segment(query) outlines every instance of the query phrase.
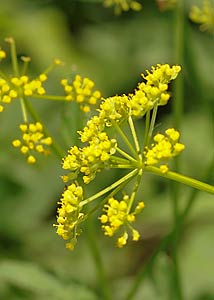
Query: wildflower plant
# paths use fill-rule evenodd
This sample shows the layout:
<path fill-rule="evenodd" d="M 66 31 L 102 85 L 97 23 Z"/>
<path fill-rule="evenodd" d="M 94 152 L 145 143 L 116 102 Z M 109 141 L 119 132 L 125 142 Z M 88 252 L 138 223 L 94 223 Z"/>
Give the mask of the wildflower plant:
<path fill-rule="evenodd" d="M 126 244 L 130 234 L 133 241 L 139 240 L 140 234 L 133 224 L 144 208 L 144 201 L 136 202 L 136 195 L 144 173 L 149 172 L 188 184 L 196 187 L 199 182 L 170 171 L 168 163 L 174 157 L 178 155 L 184 150 L 185 146 L 180 140 L 180 133 L 174 128 L 165 129 L 165 134 L 157 133 L 153 136 L 158 107 L 166 105 L 170 98 L 168 87 L 169 83 L 176 78 L 181 70 L 180 66 L 171 66 L 167 64 L 161 65 L 159 64 L 145 75 L 141 74 L 144 80 L 139 84 L 133 94 L 124 95 L 118 95 L 102 99 L 98 108 L 93 116 L 87 122 L 83 130 L 78 132 L 83 147 L 72 146 L 63 160 L 62 167 L 67 173 L 62 177 L 67 186 L 59 202 L 60 207 L 56 226 L 57 232 L 66 242 L 66 246 L 69 250 L 73 248 L 81 231 L 79 227 L 84 220 L 99 207 L 103 207 L 103 212 L 99 218 L 105 236 L 117 236 L 117 246 L 122 247 Z M 129 170 L 127 174 L 97 193 L 89 197 L 85 197 L 88 184 L 96 178 L 104 169 L 109 170 L 114 169 Z M 135 119 L 145 117 L 144 137 L 139 137 L 135 128 Z M 126 186 L 130 181 L 133 185 L 130 194 L 123 195 Z M 84 213 L 85 207 L 95 201 L 99 203 L 94 207 Z M 212 193 L 214 188 L 208 185 L 201 184 Z M 126 135 L 128 129 L 131 135 L 131 141 Z M 81 191 L 80 196 L 82 200 L 75 195 Z M 143 138 L 143 144 L 138 141 Z"/>
<path fill-rule="evenodd" d="M 94 88 L 94 82 L 77 74 L 73 80 L 62 78 L 59 83 L 63 87 L 64 95 L 54 95 L 47 93 L 45 85 L 49 74 L 56 66 L 61 65 L 61 61 L 56 59 L 51 66 L 34 78 L 27 75 L 29 58 L 22 58 L 22 67 L 21 71 L 17 59 L 15 41 L 11 38 L 7 38 L 10 46 L 13 69 L 13 74 L 9 76 L 2 71 L 0 73 L 0 107 L 2 112 L 6 106 L 14 101 L 19 101 L 23 117 L 23 121 L 19 126 L 21 137 L 13 139 L 12 145 L 25 155 L 28 163 L 33 165 L 37 160 L 37 155 L 42 154 L 47 155 L 53 150 L 62 161 L 62 168 L 64 172 L 62 179 L 66 185 L 58 204 L 57 218 L 55 225 L 57 234 L 65 240 L 67 249 L 73 250 L 78 238 L 82 231 L 81 224 L 93 213 L 99 210 L 100 214 L 99 219 L 101 227 L 105 235 L 111 237 L 116 237 L 116 244 L 120 248 L 127 244 L 128 239 L 135 241 L 140 240 L 140 231 L 133 225 L 146 206 L 143 199 L 138 200 L 137 193 L 144 174 L 148 172 L 173 180 L 210 193 L 214 193 L 214 186 L 202 182 L 170 170 L 170 161 L 183 152 L 185 146 L 180 139 L 180 132 L 175 128 L 170 127 L 163 133 L 155 131 L 155 124 L 159 106 L 167 105 L 170 99 L 169 84 L 178 77 L 182 67 L 178 65 L 158 64 L 142 75 L 142 80 L 137 86 L 133 93 L 112 96 L 107 98 L 101 97 L 100 91 Z M 81 144 L 71 146 L 66 155 L 49 133 L 30 103 L 30 98 L 58 101 L 77 103 L 84 118 L 82 129 L 77 132 Z M 109 185 L 91 195 L 88 195 L 88 187 L 104 170 L 110 172 L 118 168 L 125 174 Z M 139 132 L 137 132 L 135 122 L 139 119 L 144 120 L 145 124 Z M 6 59 L 6 52 L 0 49 L 0 60 Z"/>

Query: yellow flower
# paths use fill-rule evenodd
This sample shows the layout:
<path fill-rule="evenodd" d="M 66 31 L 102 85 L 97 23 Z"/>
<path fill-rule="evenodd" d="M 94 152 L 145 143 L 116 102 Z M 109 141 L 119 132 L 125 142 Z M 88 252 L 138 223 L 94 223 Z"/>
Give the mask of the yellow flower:
<path fill-rule="evenodd" d="M 6 52 L 4 51 L 0 48 L 0 61 L 5 58 L 6 58 Z"/>
<path fill-rule="evenodd" d="M 101 94 L 99 90 L 94 90 L 94 82 L 88 78 L 83 78 L 79 75 L 76 75 L 74 81 L 70 84 L 69 84 L 67 79 L 62 79 L 61 81 L 61 85 L 63 86 L 66 96 L 66 100 L 69 101 L 74 101 L 80 104 L 80 109 L 86 113 L 90 111 L 90 107 L 97 104 L 97 101 L 101 98 Z"/>
<path fill-rule="evenodd" d="M 4 110 L 4 108 L 3 104 L 10 104 L 13 99 L 17 98 L 18 94 L 16 90 L 9 85 L 11 84 L 4 79 L 0 77 L 0 112 Z"/>
<path fill-rule="evenodd" d="M 173 128 L 170 128 L 165 131 L 166 136 L 159 133 L 154 136 L 154 144 L 152 144 L 151 148 L 146 148 L 144 152 L 145 160 L 145 164 L 148 165 L 157 165 L 161 162 L 165 162 L 169 161 L 172 157 L 179 155 L 184 149 L 185 148 L 184 144 L 182 144 L 178 142 L 180 135 L 180 133 Z M 165 173 L 169 170 L 166 164 L 163 165 L 159 167 L 163 173 Z"/>
<path fill-rule="evenodd" d="M 117 243 L 117 247 L 123 247 L 127 242 L 130 233 L 134 242 L 140 239 L 140 233 L 131 226 L 135 221 L 137 216 L 144 208 L 144 202 L 139 201 L 133 210 L 133 205 L 137 188 L 140 183 L 144 165 L 158 165 L 163 174 L 168 172 L 168 167 L 166 163 L 171 158 L 183 151 L 184 145 L 179 142 L 180 133 L 173 128 L 167 129 L 164 135 L 159 133 L 155 135 L 154 142 L 149 149 L 147 146 L 142 154 L 133 122 L 134 117 L 141 117 L 159 105 L 165 105 L 168 101 L 170 97 L 168 90 L 169 83 L 176 78 L 181 69 L 180 66 L 170 66 L 167 64 L 162 65 L 158 64 L 149 71 L 143 77 L 144 81 L 140 83 L 133 94 L 109 97 L 101 100 L 96 115 L 90 118 L 82 131 L 78 131 L 83 147 L 72 146 L 63 160 L 62 168 L 69 172 L 61 178 L 67 183 L 70 181 L 76 184 L 79 179 L 83 184 L 88 184 L 96 177 L 97 173 L 108 168 L 135 169 L 125 176 L 137 176 L 136 184 L 130 197 L 126 195 L 120 200 L 115 199 L 114 196 L 109 196 L 107 202 L 104 206 L 103 213 L 99 218 L 105 235 L 111 237 L 118 234 Z M 63 208 L 60 212 L 57 228 L 57 233 L 65 239 L 73 238 L 75 241 L 67 243 L 67 248 L 72 249 L 76 240 L 76 235 L 72 234 L 68 236 L 68 232 L 74 230 L 75 226 L 81 222 L 79 214 L 75 214 L 81 208 L 113 189 L 113 192 L 120 187 L 119 182 L 123 180 L 122 177 L 117 183 L 114 190 L 113 186 L 116 182 L 103 190 L 81 202 L 79 206 L 72 205 L 71 203 L 65 204 L 67 197 L 63 192 Z M 66 100 L 79 102 L 83 109 L 88 110 L 88 106 L 95 103 L 93 98 L 87 102 L 86 99 L 91 93 L 91 89 L 94 84 L 89 80 L 84 81 L 78 74 L 71 86 L 66 78 L 61 81 L 68 99 Z M 129 141 L 129 137 L 121 128 L 123 124 L 128 125 L 134 141 L 134 147 Z M 66 220 L 63 218 L 67 214 L 76 215 L 69 224 L 69 230 L 65 228 L 64 224 Z M 128 150 L 121 149 L 120 143 L 127 146 Z M 117 134 L 120 136 L 117 141 Z M 83 88 L 83 81 L 85 85 Z"/>
<path fill-rule="evenodd" d="M 117 239 L 117 244 L 118 248 L 122 248 L 123 246 L 127 244 L 128 237 L 128 233 L 125 231 L 123 235 Z"/>
<path fill-rule="evenodd" d="M 160 169 L 163 174 L 167 173 L 169 169 L 167 165 L 162 165 L 161 164 Z"/>
<path fill-rule="evenodd" d="M 83 199 L 83 191 L 82 187 L 77 185 L 73 183 L 73 184 L 69 185 L 62 195 L 62 196 L 58 204 L 60 205 L 59 210 L 58 208 L 57 224 L 53 224 L 57 229 L 57 234 L 67 241 L 68 239 L 69 241 L 70 242 L 66 243 L 66 248 L 70 250 L 73 250 L 74 246 L 75 245 L 77 236 L 81 233 L 77 230 L 77 226 L 81 221 L 84 215 L 81 211 L 80 203 Z"/>
<path fill-rule="evenodd" d="M 15 148 L 19 148 L 21 153 L 25 155 L 27 155 L 27 161 L 29 164 L 33 164 L 37 161 L 36 160 L 35 154 L 38 153 L 49 154 L 49 151 L 47 147 L 51 145 L 52 141 L 51 137 L 45 137 L 42 124 L 39 122 L 35 122 L 37 123 L 24 124 L 20 124 L 20 126 L 19 127 L 22 133 L 22 140 L 17 139 L 13 140 L 12 144 Z"/>
<path fill-rule="evenodd" d="M 138 2 L 133 0 L 104 0 L 103 5 L 106 7 L 114 7 L 115 14 L 119 14 L 123 11 L 127 11 L 131 9 L 135 11 L 140 11 L 142 9 L 142 5 Z"/>
<path fill-rule="evenodd" d="M 129 100 L 128 96 L 124 95 L 120 96 L 116 96 L 103 99 L 98 110 L 99 112 L 99 118 L 104 121 L 107 126 L 112 126 L 113 123 L 116 122 L 118 123 L 123 121 L 128 118 L 129 114 Z"/>
<path fill-rule="evenodd" d="M 166 105 L 171 95 L 167 92 L 170 81 L 175 79 L 180 71 L 182 67 L 176 65 L 171 67 L 167 64 L 162 65 L 158 63 L 156 67 L 152 67 L 151 72 L 147 70 L 147 75 L 142 74 L 142 76 L 146 81 L 139 84 L 133 95 L 130 95 L 129 102 L 129 107 L 131 111 L 131 115 L 137 117 L 141 117 L 145 115 L 147 111 L 152 110 L 156 104 L 159 105 Z"/>
<path fill-rule="evenodd" d="M 110 140 L 105 132 L 101 132 L 91 139 L 88 146 L 81 148 L 75 146 L 70 149 L 68 154 L 63 160 L 63 169 L 72 171 L 68 176 L 73 179 L 77 177 L 79 173 L 83 173 L 83 181 L 87 184 L 95 178 L 97 172 L 100 172 L 103 168 L 108 166 L 108 162 L 110 158 L 116 151 L 116 144 L 117 144 L 115 139 Z"/>
<path fill-rule="evenodd" d="M 201 31 L 208 31 L 212 33 L 214 33 L 214 5 L 208 0 L 204 0 L 201 8 L 200 8 L 197 6 L 192 6 L 189 15 L 190 19 L 194 22 L 200 24 L 200 27 L 199 27 Z"/>
<path fill-rule="evenodd" d="M 125 195 L 122 200 L 119 201 L 112 197 L 108 199 L 108 203 L 104 205 L 104 209 L 105 214 L 102 214 L 99 218 L 102 225 L 102 229 L 104 230 L 104 234 L 111 237 L 122 228 L 124 230 L 122 235 L 117 240 L 117 247 L 123 247 L 127 243 L 128 235 L 127 229 L 131 230 L 133 241 L 139 240 L 140 236 L 139 232 L 130 225 L 135 221 L 135 215 L 140 213 L 144 207 L 144 203 L 140 202 L 132 213 L 129 212 L 129 202 L 131 201 L 129 196 Z"/>

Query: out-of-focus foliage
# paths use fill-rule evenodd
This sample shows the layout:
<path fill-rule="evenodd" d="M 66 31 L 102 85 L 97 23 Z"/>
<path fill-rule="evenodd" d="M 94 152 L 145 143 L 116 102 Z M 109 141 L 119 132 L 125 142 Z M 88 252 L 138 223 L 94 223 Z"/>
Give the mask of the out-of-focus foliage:
<path fill-rule="evenodd" d="M 4 45 L 4 37 L 13 36 L 16 41 L 19 55 L 28 55 L 32 57 L 31 70 L 38 75 L 56 56 L 65 62 L 65 66 L 54 71 L 50 88 L 56 93 L 62 88 L 54 82 L 63 77 L 73 77 L 77 72 L 94 80 L 98 89 L 106 96 L 131 92 L 145 69 L 158 63 L 176 64 L 175 55 L 175 44 L 174 11 L 170 10 L 163 12 L 159 11 L 155 1 L 141 1 L 144 10 L 137 12 L 129 11 L 115 17 L 113 10 L 104 8 L 100 1 L 46 0 L 9 0 L 1 2 L 0 19 L 0 45 Z M 60 163 L 53 155 L 40 161 L 36 167 L 26 165 L 24 160 L 11 146 L 11 142 L 17 135 L 17 126 L 21 121 L 21 116 L 17 113 L 19 103 L 14 103 L 0 115 L 0 300 L 49 299 L 72 299 L 76 300 L 99 299 L 99 288 L 94 264 L 91 255 L 87 238 L 81 237 L 75 252 L 71 253 L 64 249 L 64 243 L 58 238 L 52 225 L 55 220 L 56 205 L 64 186 L 60 179 L 61 172 Z M 201 179 L 212 158 L 214 142 L 213 111 L 213 36 L 199 31 L 197 26 L 188 19 L 189 10 L 192 4 L 200 4 L 201 0 L 187 0 L 185 4 L 185 29 L 184 62 L 182 72 L 185 82 L 184 116 L 181 129 L 184 142 L 187 146 L 181 162 L 182 172 Z M 143 265 L 172 224 L 170 194 L 167 181 L 149 175 L 145 177 L 139 194 L 146 204 L 145 212 L 138 224 L 143 238 L 138 244 L 132 244 L 123 250 L 115 249 L 110 241 L 104 237 L 94 218 L 96 237 L 109 279 L 114 299 L 122 300 L 129 288 L 139 267 Z M 213 197 L 200 192 L 180 242 L 179 252 L 185 299 L 191 300 L 214 299 L 213 280 L 213 250 L 212 239 L 214 231 L 213 226 Z M 75 130 L 79 129 L 75 117 L 75 107 L 65 111 L 64 106 L 58 103 L 35 101 L 35 105 L 54 137 L 63 144 L 65 152 L 76 141 Z M 152 276 L 144 281 L 135 299 L 167 299 L 168 280 L 170 265 L 170 258 L 164 251 L 155 265 Z M 160 110 L 158 130 L 165 129 L 172 120 L 170 103 L 165 110 Z M 180 193 L 180 207 L 185 204 L 191 189 L 182 186 Z M 104 186 L 112 182 L 112 175 L 107 172 L 104 177 L 99 178 L 97 184 Z M 65 123 L 74 129 L 65 133 Z M 8 62 L 2 62 L 3 67 L 10 69 Z M 137 131 L 143 130 L 139 121 Z M 209 182 L 214 180 L 213 175 Z"/>

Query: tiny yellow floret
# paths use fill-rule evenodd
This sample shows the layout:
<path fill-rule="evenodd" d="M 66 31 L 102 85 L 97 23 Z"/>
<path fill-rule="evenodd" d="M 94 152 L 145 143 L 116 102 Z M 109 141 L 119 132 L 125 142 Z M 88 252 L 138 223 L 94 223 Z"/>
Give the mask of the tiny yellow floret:
<path fill-rule="evenodd" d="M 34 156 L 30 155 L 29 157 L 28 155 L 27 162 L 30 164 L 34 164 L 36 162 L 36 158 Z"/>
<path fill-rule="evenodd" d="M 20 147 L 21 145 L 21 141 L 17 139 L 13 141 L 12 144 L 14 147 Z"/>
<path fill-rule="evenodd" d="M 167 165 L 162 165 L 161 164 L 160 169 L 163 174 L 167 173 L 169 169 Z"/>
<path fill-rule="evenodd" d="M 0 60 L 4 59 L 5 57 L 6 59 L 6 52 L 0 49 Z"/>

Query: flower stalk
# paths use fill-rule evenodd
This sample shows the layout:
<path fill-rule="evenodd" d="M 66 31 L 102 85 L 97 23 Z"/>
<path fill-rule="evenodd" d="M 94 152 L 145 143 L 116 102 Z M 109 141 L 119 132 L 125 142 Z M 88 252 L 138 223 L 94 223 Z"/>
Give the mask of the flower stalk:
<path fill-rule="evenodd" d="M 206 193 L 214 194 L 214 186 L 208 184 L 195 179 L 175 172 L 169 171 L 166 173 L 162 173 L 160 169 L 156 167 L 152 166 L 146 166 L 144 169 L 145 172 L 150 172 L 156 175 L 179 182 L 188 186 L 192 187 L 201 191 L 208 192 Z"/>

